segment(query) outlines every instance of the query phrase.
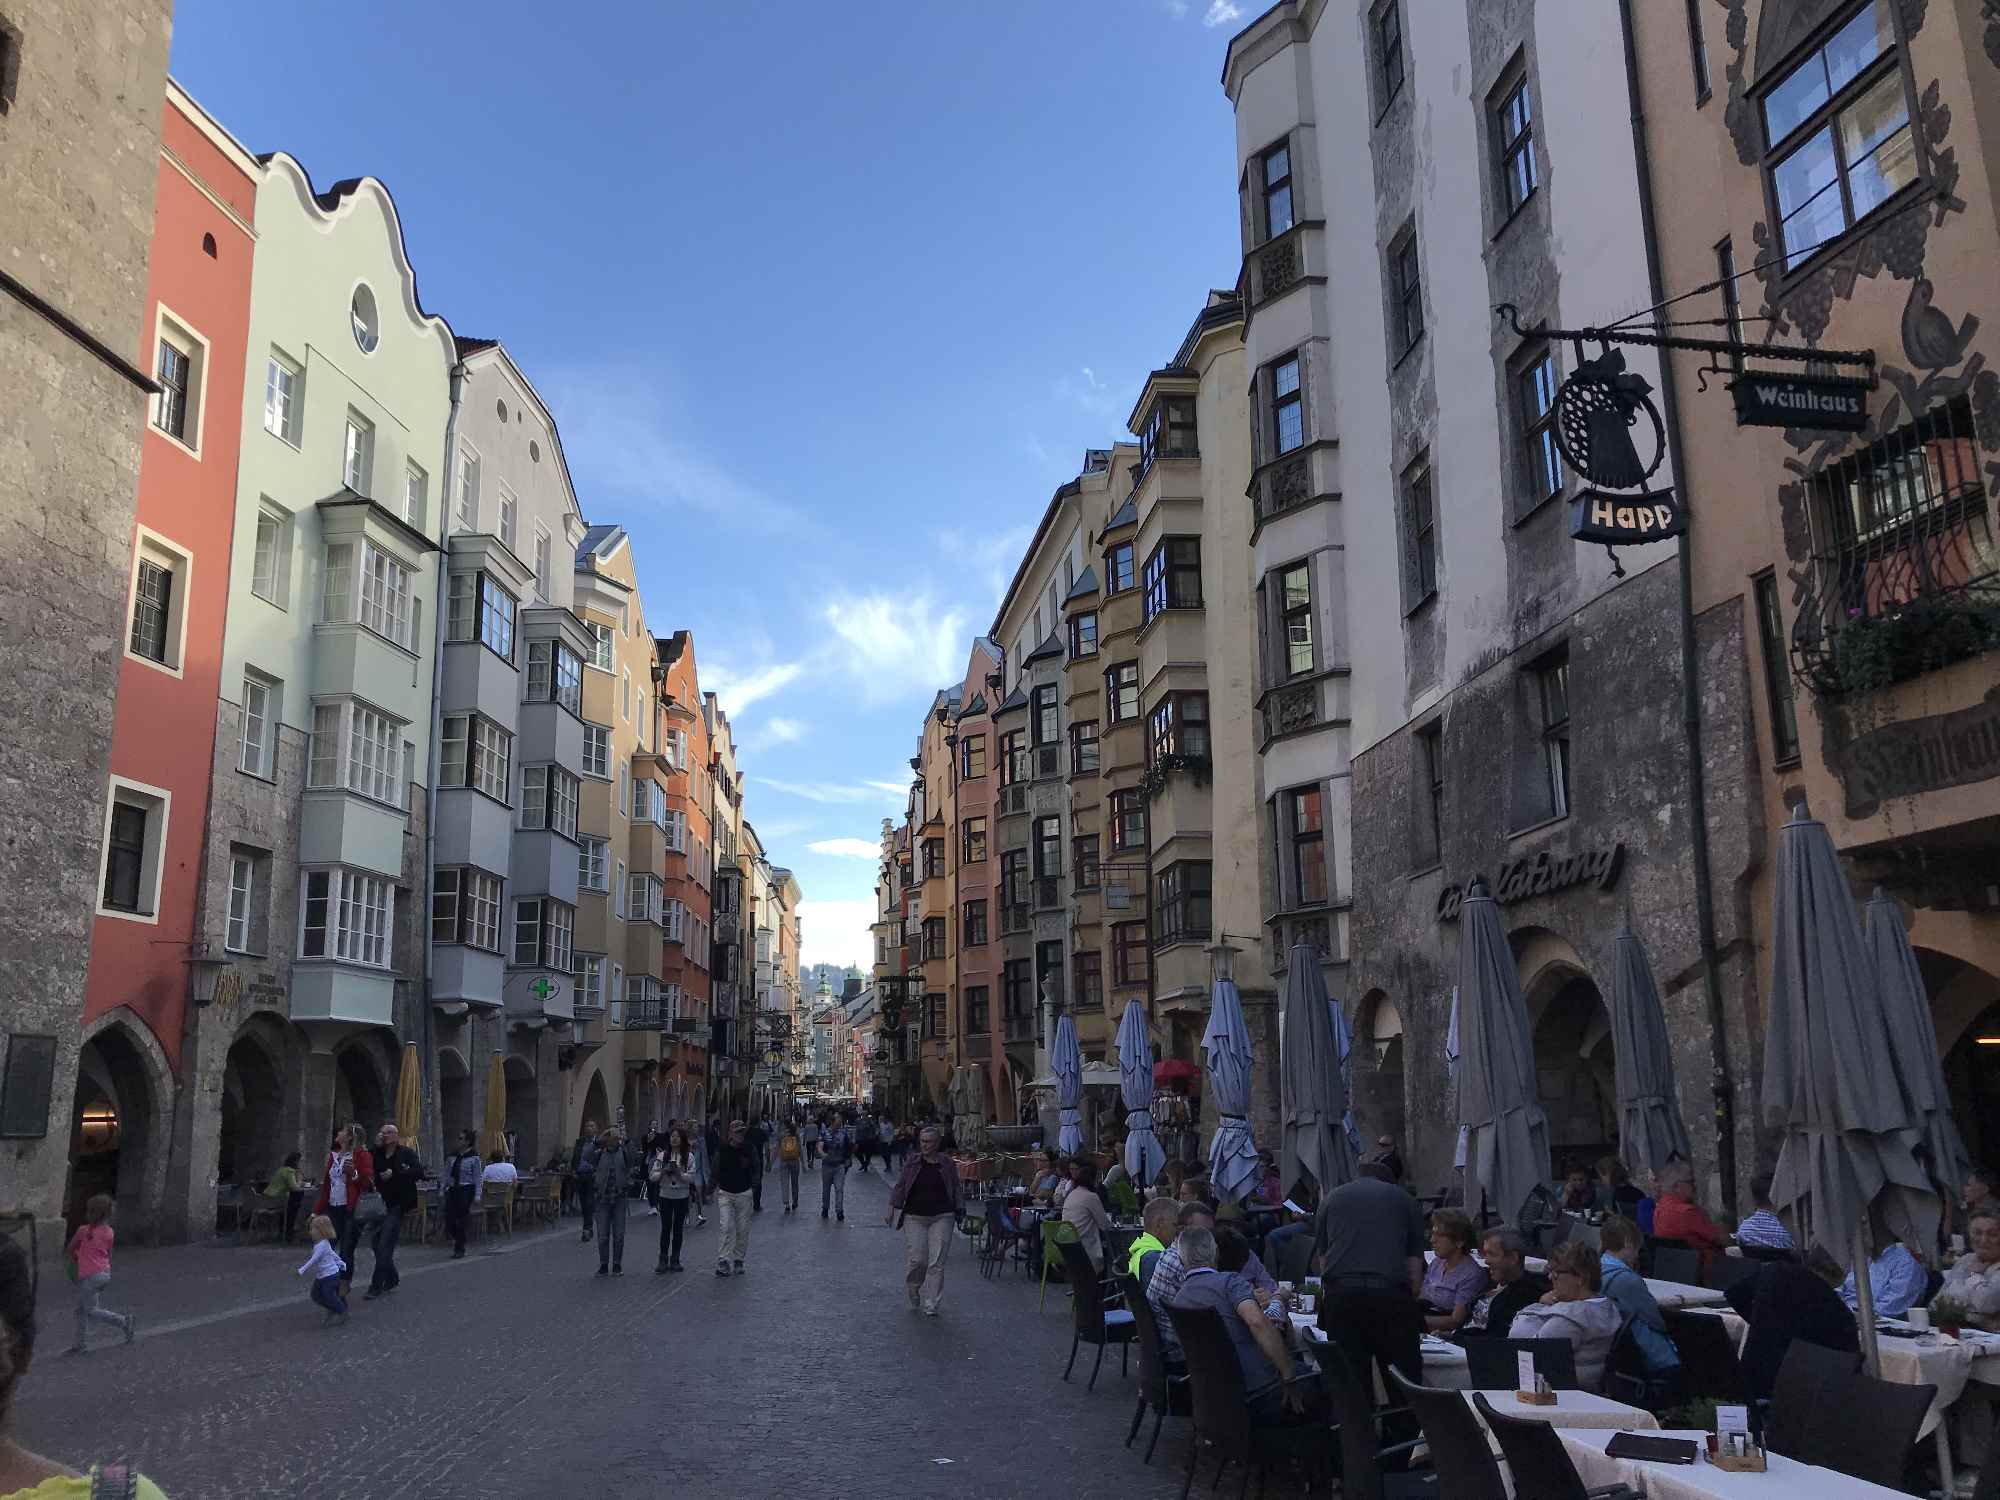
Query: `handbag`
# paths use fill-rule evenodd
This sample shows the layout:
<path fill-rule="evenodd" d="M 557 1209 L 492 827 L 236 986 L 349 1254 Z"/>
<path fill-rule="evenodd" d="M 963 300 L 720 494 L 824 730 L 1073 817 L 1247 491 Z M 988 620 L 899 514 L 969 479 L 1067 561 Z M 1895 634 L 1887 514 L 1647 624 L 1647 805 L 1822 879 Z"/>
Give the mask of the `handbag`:
<path fill-rule="evenodd" d="M 355 1206 L 353 1217 L 357 1223 L 366 1224 L 378 1221 L 386 1217 L 386 1204 L 382 1194 L 372 1189 L 361 1194 Z"/>

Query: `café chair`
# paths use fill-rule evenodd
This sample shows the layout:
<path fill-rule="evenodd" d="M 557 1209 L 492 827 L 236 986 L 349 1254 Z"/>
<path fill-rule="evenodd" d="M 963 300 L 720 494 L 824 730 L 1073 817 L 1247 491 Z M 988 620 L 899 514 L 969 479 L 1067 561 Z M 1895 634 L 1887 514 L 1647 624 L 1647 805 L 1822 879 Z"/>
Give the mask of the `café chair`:
<path fill-rule="evenodd" d="M 1566 1339 L 1555 1337 L 1529 1339 L 1472 1337 L 1464 1341 L 1471 1389 L 1514 1391 L 1519 1383 L 1517 1356 L 1521 1353 L 1533 1354 L 1537 1371 L 1556 1390 L 1579 1389 L 1574 1360 L 1574 1346 Z"/>
<path fill-rule="evenodd" d="M 1038 1298 L 1038 1314 L 1046 1303 L 1046 1290 L 1051 1269 L 1064 1263 L 1061 1251 L 1062 1245 L 1079 1243 L 1079 1234 L 1076 1227 L 1058 1218 L 1045 1218 L 1039 1223 L 1042 1254 L 1041 1288 Z"/>
<path fill-rule="evenodd" d="M 1332 1452 L 1332 1431 L 1319 1423 L 1285 1425 L 1256 1423 L 1247 1404 L 1240 1363 L 1219 1311 L 1207 1308 L 1173 1309 L 1172 1317 L 1187 1360 L 1195 1430 L 1181 1498 L 1186 1499 L 1207 1444 L 1221 1455 L 1214 1484 L 1233 1461 L 1245 1464 L 1244 1488 L 1253 1469 L 1262 1477 L 1272 1464 L 1284 1461 L 1304 1461 L 1314 1476 L 1313 1492 L 1323 1492 Z"/>
<path fill-rule="evenodd" d="M 985 1199 L 985 1237 L 980 1246 L 979 1263 L 982 1276 L 990 1279 L 1005 1263 L 1010 1251 L 1027 1243 L 1029 1236 L 1025 1231 L 1010 1226 L 1006 1218 L 1008 1207 L 1005 1198 Z"/>
<path fill-rule="evenodd" d="M 1508 1500 L 1508 1491 L 1484 1428 L 1462 1395 L 1456 1390 L 1436 1388 L 1410 1383 L 1399 1370 L 1391 1367 L 1388 1373 L 1395 1395 L 1406 1402 L 1416 1417 L 1429 1444 L 1431 1459 L 1439 1480 L 1441 1493 L 1455 1500 Z"/>
<path fill-rule="evenodd" d="M 1121 1349 L 1121 1376 L 1129 1373 L 1129 1348 L 1136 1334 L 1134 1314 L 1126 1308 L 1114 1305 L 1121 1298 L 1118 1290 L 1104 1286 L 1082 1245 L 1073 1239 L 1061 1243 L 1060 1247 L 1073 1297 L 1074 1332 L 1071 1351 L 1062 1378 L 1068 1380 L 1079 1348 L 1084 1344 L 1096 1344 L 1098 1352 L 1087 1389 L 1092 1389 L 1102 1366 L 1105 1346 L 1116 1343 Z"/>
<path fill-rule="evenodd" d="M 1139 1399 L 1126 1445 L 1129 1449 L 1136 1438 L 1148 1407 L 1156 1413 L 1155 1425 L 1143 1461 L 1150 1464 L 1166 1415 L 1192 1415 L 1192 1399 L 1186 1373 L 1172 1374 L 1166 1362 L 1157 1317 L 1135 1277 L 1120 1278 L 1126 1308 L 1132 1314 L 1139 1353 Z"/>
<path fill-rule="evenodd" d="M 1751 1401 L 1746 1374 L 1734 1343 L 1720 1317 L 1682 1310 L 1669 1310 L 1665 1313 L 1666 1331 L 1680 1357 L 1686 1394 L 1693 1399 L 1709 1398 L 1727 1404 L 1746 1404 Z"/>
<path fill-rule="evenodd" d="M 1421 1438 L 1383 1444 L 1382 1419 L 1404 1409 L 1377 1411 L 1371 1391 L 1363 1387 L 1337 1346 L 1329 1343 L 1315 1347 L 1339 1445 L 1341 1500 L 1431 1500 L 1442 1495 L 1435 1472 L 1385 1471 L 1384 1460 L 1404 1458 L 1425 1443 Z"/>
<path fill-rule="evenodd" d="M 1938 1392 L 1934 1384 L 1911 1385 L 1887 1381 L 1857 1371 L 1831 1377 L 1806 1420 L 1806 1447 L 1812 1463 L 1891 1490 L 1901 1490 L 1904 1471 L 1927 1414 Z"/>
<path fill-rule="evenodd" d="M 1657 1373 L 1650 1369 L 1635 1332 L 1635 1319 L 1627 1317 L 1622 1323 L 1606 1358 L 1602 1393 L 1608 1397 L 1656 1412 L 1681 1399 L 1683 1370 L 1676 1368 Z"/>
<path fill-rule="evenodd" d="M 1863 1356 L 1857 1351 L 1839 1351 L 1793 1337 L 1780 1363 L 1770 1399 L 1763 1409 L 1764 1443 L 1771 1451 L 1807 1462 L 1818 1461 L 1808 1455 L 1809 1432 L 1815 1411 L 1825 1403 L 1827 1387 L 1860 1370 Z"/>
<path fill-rule="evenodd" d="M 1678 1243 L 1655 1239 L 1650 1270 L 1644 1274 L 1653 1279 L 1692 1285 L 1701 1285 L 1701 1258 L 1699 1250 Z"/>
<path fill-rule="evenodd" d="M 1504 1454 L 1517 1495 L 1542 1500 L 1636 1500 L 1636 1492 L 1623 1483 L 1593 1489 L 1585 1486 L 1556 1428 L 1547 1421 L 1503 1413 L 1495 1409 L 1483 1392 L 1475 1392 L 1471 1399 Z"/>

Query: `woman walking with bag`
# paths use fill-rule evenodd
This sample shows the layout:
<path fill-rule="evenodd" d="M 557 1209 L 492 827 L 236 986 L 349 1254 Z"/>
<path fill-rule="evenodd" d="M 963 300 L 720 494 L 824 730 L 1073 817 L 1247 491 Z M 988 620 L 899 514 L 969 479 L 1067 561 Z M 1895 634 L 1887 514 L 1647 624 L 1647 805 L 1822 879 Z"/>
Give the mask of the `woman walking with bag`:
<path fill-rule="evenodd" d="M 334 1224 L 338 1238 L 336 1251 L 346 1268 L 342 1284 L 343 1296 L 351 1287 L 354 1254 L 362 1226 L 355 1213 L 362 1197 L 375 1194 L 372 1156 L 363 1144 L 366 1138 L 359 1123 L 352 1123 L 336 1132 L 313 1212 L 326 1215 Z"/>
<path fill-rule="evenodd" d="M 681 1251 L 694 1183 L 694 1157 L 685 1132 L 676 1127 L 671 1132 L 655 1166 L 657 1176 L 653 1185 L 656 1190 L 660 1223 L 660 1241 L 655 1274 L 682 1271 Z"/>

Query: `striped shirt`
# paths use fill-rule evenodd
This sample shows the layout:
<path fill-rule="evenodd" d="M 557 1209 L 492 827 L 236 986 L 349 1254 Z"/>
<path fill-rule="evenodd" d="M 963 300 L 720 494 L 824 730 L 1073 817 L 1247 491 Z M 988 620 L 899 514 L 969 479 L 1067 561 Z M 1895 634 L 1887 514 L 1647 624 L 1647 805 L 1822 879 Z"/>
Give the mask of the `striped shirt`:
<path fill-rule="evenodd" d="M 1786 1251 L 1795 1250 L 1795 1243 L 1788 1229 L 1772 1210 L 1760 1208 L 1740 1222 L 1735 1232 L 1739 1244 Z"/>

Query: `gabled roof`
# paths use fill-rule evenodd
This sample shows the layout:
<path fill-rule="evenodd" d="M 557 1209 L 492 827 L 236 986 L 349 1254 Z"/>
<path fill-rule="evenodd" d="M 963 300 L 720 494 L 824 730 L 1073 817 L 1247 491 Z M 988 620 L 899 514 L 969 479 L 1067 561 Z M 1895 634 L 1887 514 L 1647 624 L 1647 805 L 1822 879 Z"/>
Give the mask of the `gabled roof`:
<path fill-rule="evenodd" d="M 1017 684 L 1015 688 L 1000 705 L 995 713 L 1003 713 L 1016 709 L 1022 709 L 1026 708 L 1028 701 L 1024 688 Z"/>
<path fill-rule="evenodd" d="M 1100 539 L 1113 531 L 1129 525 L 1137 524 L 1136 505 L 1134 500 L 1128 499 L 1110 519 L 1100 533 Z"/>
<path fill-rule="evenodd" d="M 1087 564 L 1076 580 L 1074 585 L 1066 597 L 1065 602 L 1098 593 L 1099 587 L 1093 566 Z"/>
<path fill-rule="evenodd" d="M 495 347 L 498 341 L 492 339 L 461 337 L 455 336 L 455 344 L 457 352 L 461 358 Z"/>
<path fill-rule="evenodd" d="M 1063 653 L 1064 649 L 1057 632 L 1052 632 L 1045 641 L 1025 658 L 1026 663 L 1053 657 L 1060 657 Z"/>
<path fill-rule="evenodd" d="M 576 551 L 577 566 L 588 567 L 593 558 L 609 558 L 617 549 L 617 544 L 624 539 L 624 530 L 620 525 L 601 524 L 588 526 Z"/>
<path fill-rule="evenodd" d="M 970 702 L 965 704 L 961 712 L 961 717 L 971 717 L 987 713 L 987 704 L 984 695 L 976 692 Z"/>

